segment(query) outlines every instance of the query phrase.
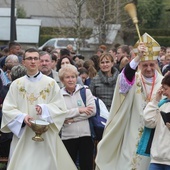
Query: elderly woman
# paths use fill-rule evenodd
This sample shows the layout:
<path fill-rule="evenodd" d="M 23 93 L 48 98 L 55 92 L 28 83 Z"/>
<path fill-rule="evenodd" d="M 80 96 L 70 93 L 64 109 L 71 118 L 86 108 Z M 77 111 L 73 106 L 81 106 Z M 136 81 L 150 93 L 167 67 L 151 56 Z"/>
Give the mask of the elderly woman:
<path fill-rule="evenodd" d="M 73 61 L 68 55 L 66 55 L 62 56 L 58 61 L 57 66 L 57 71 L 58 71 L 64 66 L 68 64 L 74 65 L 75 66 L 74 62 Z M 83 83 L 81 77 L 78 76 L 77 79 L 77 84 L 79 84 L 83 85 Z"/>
<path fill-rule="evenodd" d="M 9 77 L 9 75 L 11 71 L 11 69 L 15 66 L 19 65 L 19 63 L 18 56 L 11 54 L 12 55 L 8 55 L 5 61 L 5 68 L 6 66 L 5 77 L 7 82 L 7 84 L 12 82 L 11 81 Z"/>
<path fill-rule="evenodd" d="M 60 90 L 64 97 L 67 106 L 68 112 L 67 116 L 62 129 L 61 133 L 61 137 L 65 146 L 74 162 L 76 163 L 76 160 L 79 152 L 79 159 L 80 169 L 83 170 L 92 170 L 93 168 L 93 142 L 91 137 L 91 133 L 88 118 L 95 115 L 96 111 L 94 98 L 91 92 L 87 87 L 86 90 L 86 107 L 81 97 L 80 90 L 80 89 L 85 87 L 79 84 L 76 84 L 78 75 L 79 74 L 76 67 L 70 64 L 67 64 L 59 70 L 59 77 L 61 81 L 64 85 L 64 87 Z"/>
<path fill-rule="evenodd" d="M 116 83 L 116 82 L 119 72 L 114 66 L 114 61 L 112 55 L 108 53 L 103 53 L 99 58 L 99 65 L 100 69 L 98 73 L 95 77 L 91 79 L 91 83 L 90 83 L 89 87 L 91 90 L 93 95 L 101 99 L 105 104 L 108 110 L 110 110 L 111 105 L 113 96 Z"/>

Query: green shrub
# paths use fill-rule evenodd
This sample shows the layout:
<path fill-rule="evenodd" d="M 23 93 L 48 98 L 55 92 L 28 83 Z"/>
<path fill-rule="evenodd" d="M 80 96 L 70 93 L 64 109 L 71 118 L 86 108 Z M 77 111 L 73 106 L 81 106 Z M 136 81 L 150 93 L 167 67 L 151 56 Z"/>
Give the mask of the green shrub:
<path fill-rule="evenodd" d="M 170 47 L 170 35 L 169 37 L 165 36 L 155 36 L 155 39 L 161 46 Z"/>
<path fill-rule="evenodd" d="M 152 36 L 160 45 L 161 46 L 170 47 L 170 35 L 169 37 L 165 36 Z M 135 43 L 138 39 L 138 38 L 136 35 L 134 39 L 135 39 Z M 151 35 L 150 33 L 149 35 Z"/>
<path fill-rule="evenodd" d="M 141 34 L 144 34 L 145 32 L 152 36 L 170 36 L 170 29 L 140 29 Z"/>

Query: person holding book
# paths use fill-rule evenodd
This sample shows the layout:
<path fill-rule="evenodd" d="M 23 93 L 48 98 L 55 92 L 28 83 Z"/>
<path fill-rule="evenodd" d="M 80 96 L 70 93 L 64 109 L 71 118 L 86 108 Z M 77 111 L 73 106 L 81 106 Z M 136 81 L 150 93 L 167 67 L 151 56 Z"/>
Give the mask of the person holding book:
<path fill-rule="evenodd" d="M 170 144 L 169 146 L 170 138 L 170 74 L 167 74 L 162 80 L 161 84 L 163 85 L 158 89 L 158 90 L 154 99 L 150 102 L 149 102 L 144 110 L 144 116 L 143 114 L 145 126 L 149 128 L 155 128 L 155 130 L 151 147 L 151 160 L 149 168 L 149 170 L 170 170 Z M 163 98 L 161 97 L 166 96 L 166 98 L 161 99 Z"/>

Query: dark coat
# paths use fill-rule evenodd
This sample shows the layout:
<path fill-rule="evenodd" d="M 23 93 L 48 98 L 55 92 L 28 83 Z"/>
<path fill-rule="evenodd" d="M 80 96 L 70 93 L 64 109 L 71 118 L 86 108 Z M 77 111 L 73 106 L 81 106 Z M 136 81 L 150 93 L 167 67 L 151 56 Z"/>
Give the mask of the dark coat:
<path fill-rule="evenodd" d="M 2 133 L 0 130 L 0 157 L 8 157 L 9 153 L 10 145 L 12 138 L 13 134 L 12 136 L 12 133 Z M 9 85 L 5 86 L 1 86 L 0 91 L 0 104 L 3 104 L 3 102 L 7 93 L 9 89 Z M 2 108 L 0 106 L 0 126 L 1 124 L 2 112 Z"/>
<path fill-rule="evenodd" d="M 112 72 L 113 76 L 112 77 L 108 77 L 100 70 L 97 75 L 93 78 L 92 77 L 91 82 L 89 86 L 90 90 L 91 90 L 93 95 L 101 99 L 105 104 L 108 110 L 110 110 L 111 105 L 113 96 L 116 83 L 118 75 L 119 75 L 119 71 L 114 67 L 112 68 Z"/>

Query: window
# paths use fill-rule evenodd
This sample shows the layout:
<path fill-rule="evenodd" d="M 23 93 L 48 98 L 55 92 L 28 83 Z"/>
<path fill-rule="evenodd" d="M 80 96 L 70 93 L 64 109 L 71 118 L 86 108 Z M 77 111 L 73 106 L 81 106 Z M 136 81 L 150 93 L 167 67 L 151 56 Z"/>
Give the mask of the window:
<path fill-rule="evenodd" d="M 74 46 L 74 41 L 68 40 L 58 40 L 57 45 L 58 46 L 65 46 L 65 47 L 70 44 Z"/>
<path fill-rule="evenodd" d="M 56 40 L 52 40 L 48 42 L 47 42 L 45 46 L 54 46 Z"/>

